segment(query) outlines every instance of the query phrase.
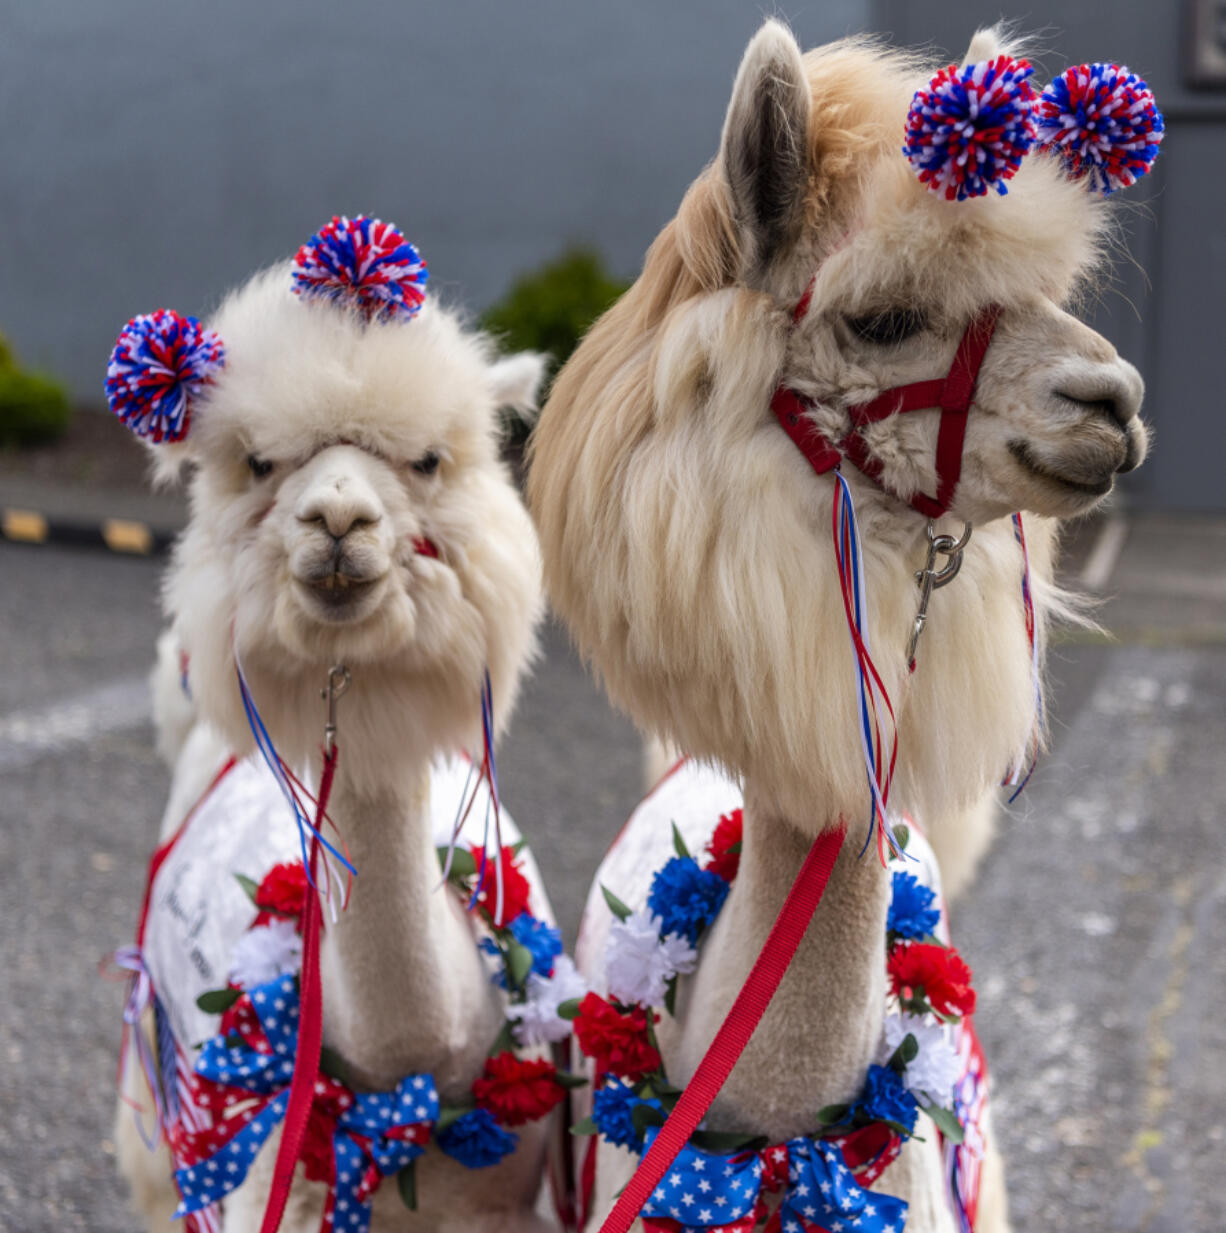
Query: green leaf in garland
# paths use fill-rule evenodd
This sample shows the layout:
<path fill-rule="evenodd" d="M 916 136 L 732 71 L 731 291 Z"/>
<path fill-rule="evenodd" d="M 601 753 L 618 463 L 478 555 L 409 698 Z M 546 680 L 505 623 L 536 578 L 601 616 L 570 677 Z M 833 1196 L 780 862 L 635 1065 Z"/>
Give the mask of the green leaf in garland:
<path fill-rule="evenodd" d="M 517 1043 L 515 1039 L 511 1022 L 504 1020 L 487 1055 L 492 1057 L 515 1048 Z"/>
<path fill-rule="evenodd" d="M 612 912 L 619 921 L 624 921 L 632 914 L 630 908 L 606 887 L 602 884 L 601 889 L 606 902 Z"/>
<path fill-rule="evenodd" d="M 850 1112 L 850 1104 L 836 1104 L 820 1108 L 816 1115 L 818 1122 L 824 1125 L 836 1125 L 842 1123 L 847 1117 Z"/>
<path fill-rule="evenodd" d="M 952 1111 L 936 1104 L 926 1103 L 921 1106 L 935 1124 L 943 1136 L 949 1141 L 956 1144 L 962 1143 L 964 1138 L 963 1128 Z"/>
<path fill-rule="evenodd" d="M 690 1143 L 702 1150 L 723 1153 L 746 1150 L 758 1151 L 769 1145 L 769 1139 L 765 1136 L 754 1136 L 736 1132 L 723 1132 L 703 1130 L 695 1130 L 690 1137 Z"/>
<path fill-rule="evenodd" d="M 572 998 L 559 1003 L 556 1009 L 556 1013 L 558 1017 L 568 1021 L 573 1021 L 578 1017 L 580 1004 L 580 999 L 576 998 Z"/>
<path fill-rule="evenodd" d="M 892 828 L 892 832 L 895 840 L 900 850 L 905 852 L 910 841 L 910 831 L 907 825 L 899 823 Z"/>
<path fill-rule="evenodd" d="M 407 1209 L 411 1211 L 417 1211 L 417 1203 L 415 1169 L 415 1161 L 411 1161 L 397 1172 L 397 1183 L 399 1194 Z"/>
<path fill-rule="evenodd" d="M 691 855 L 679 830 L 674 820 L 672 826 L 673 845 L 677 855 L 683 858 L 689 858 Z"/>
<path fill-rule="evenodd" d="M 319 1070 L 327 1076 L 342 1082 L 345 1080 L 345 1064 L 341 1055 L 337 1050 L 325 1045 L 321 1047 L 320 1064 Z"/>
<path fill-rule="evenodd" d="M 905 1071 L 906 1066 L 912 1062 L 918 1054 L 918 1044 L 913 1034 L 908 1033 L 902 1040 L 887 1062 L 888 1067 L 900 1075 Z"/>
<path fill-rule="evenodd" d="M 507 941 L 506 956 L 506 967 L 509 987 L 517 990 L 522 989 L 532 969 L 534 958 L 532 950 L 512 938 Z"/>
<path fill-rule="evenodd" d="M 926 1142 L 923 1138 L 915 1134 L 913 1130 L 908 1129 L 905 1125 L 889 1119 L 877 1119 L 884 1125 L 890 1128 L 904 1140 L 913 1139 L 917 1142 Z"/>
<path fill-rule="evenodd" d="M 584 1076 L 565 1071 L 560 1070 L 556 1072 L 554 1077 L 556 1082 L 563 1087 L 569 1089 L 576 1089 L 587 1085 L 588 1081 Z"/>
<path fill-rule="evenodd" d="M 235 874 L 234 876 L 239 885 L 247 895 L 253 904 L 256 904 L 256 897 L 258 893 L 258 884 L 252 879 L 242 874 Z"/>
<path fill-rule="evenodd" d="M 440 1105 L 439 1114 L 432 1131 L 436 1137 L 461 1117 L 472 1111 L 475 1106 L 471 1103 L 457 1106 L 447 1105 Z"/>
<path fill-rule="evenodd" d="M 210 990 L 203 993 L 195 1000 L 198 1008 L 207 1014 L 222 1014 L 232 1006 L 242 995 L 242 989 L 228 987 L 223 989 Z"/>
<path fill-rule="evenodd" d="M 466 848 L 457 847 L 454 851 L 449 876 L 450 881 L 465 881 L 476 874 L 476 864 L 472 853 Z M 440 869 L 446 868 L 447 846 L 437 848 Z"/>
<path fill-rule="evenodd" d="M 570 1134 L 576 1136 L 594 1135 L 599 1133 L 598 1127 L 590 1116 L 584 1118 L 570 1127 Z"/>
<path fill-rule="evenodd" d="M 648 1104 L 642 1103 L 635 1105 L 631 1111 L 632 1124 L 640 1138 L 644 1137 L 648 1128 L 662 1126 L 666 1120 L 663 1112 Z"/>
<path fill-rule="evenodd" d="M 675 1017 L 675 1006 L 678 980 L 678 976 L 675 972 L 667 983 L 664 1000 L 664 1005 L 666 1010 L 671 1016 Z"/>
<path fill-rule="evenodd" d="M 528 842 L 526 838 L 522 838 L 511 846 L 510 847 L 513 856 L 517 855 L 526 848 Z"/>

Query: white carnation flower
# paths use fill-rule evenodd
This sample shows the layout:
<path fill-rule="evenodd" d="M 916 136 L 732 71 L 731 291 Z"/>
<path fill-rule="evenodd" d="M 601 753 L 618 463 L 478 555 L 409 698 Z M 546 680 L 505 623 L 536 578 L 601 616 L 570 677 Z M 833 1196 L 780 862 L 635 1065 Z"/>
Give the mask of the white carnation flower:
<path fill-rule="evenodd" d="M 231 981 L 245 990 L 285 975 L 297 973 L 301 967 L 302 941 L 294 921 L 287 919 L 276 919 L 265 925 L 249 929 L 239 939 L 234 948 L 229 976 Z"/>
<path fill-rule="evenodd" d="M 618 1001 L 626 1004 L 641 1003 L 649 1006 L 660 1005 L 664 1000 L 668 983 L 675 974 L 693 972 L 698 954 L 686 938 L 676 933 L 660 938 L 661 918 L 645 908 L 611 925 L 606 948 L 606 970 L 609 994 Z"/>
<path fill-rule="evenodd" d="M 554 962 L 554 974 L 550 977 L 543 977 L 535 973 L 529 975 L 526 985 L 527 1002 L 507 1005 L 507 1017 L 515 1023 L 514 1033 L 517 1041 L 524 1046 L 558 1042 L 565 1039 L 571 1032 L 571 1023 L 557 1014 L 558 1006 L 567 1001 L 581 999 L 588 991 L 586 983 L 569 956 L 559 955 Z"/>
<path fill-rule="evenodd" d="M 950 1040 L 950 1028 L 937 1023 L 927 1022 L 920 1016 L 893 1014 L 885 1018 L 884 1037 L 879 1058 L 880 1064 L 885 1065 L 907 1034 L 914 1036 L 918 1049 L 917 1056 L 906 1066 L 903 1076 L 904 1086 L 915 1095 L 945 1108 L 950 1107 L 954 1087 L 958 1080 L 960 1069 L 958 1059 Z"/>

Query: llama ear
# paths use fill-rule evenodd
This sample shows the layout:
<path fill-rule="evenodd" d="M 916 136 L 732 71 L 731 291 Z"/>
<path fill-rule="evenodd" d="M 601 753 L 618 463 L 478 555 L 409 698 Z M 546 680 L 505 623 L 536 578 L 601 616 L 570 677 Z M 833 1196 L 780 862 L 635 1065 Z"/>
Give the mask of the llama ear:
<path fill-rule="evenodd" d="M 768 20 L 749 43 L 738 71 L 723 130 L 719 160 L 728 186 L 741 249 L 741 276 L 750 286 L 763 286 L 770 266 L 787 250 L 799 230 L 808 176 L 808 133 L 811 95 L 799 46 L 789 30 L 777 20 Z"/>
<path fill-rule="evenodd" d="M 520 352 L 498 360 L 490 367 L 490 378 L 494 397 L 499 408 L 510 408 L 521 417 L 529 420 L 534 419 L 539 408 L 538 399 L 548 360 L 547 355 L 531 352 Z"/>
<path fill-rule="evenodd" d="M 1003 37 L 1004 31 L 1000 25 L 977 29 L 972 38 L 961 66 L 965 68 L 979 62 L 992 60 L 1006 50 Z"/>

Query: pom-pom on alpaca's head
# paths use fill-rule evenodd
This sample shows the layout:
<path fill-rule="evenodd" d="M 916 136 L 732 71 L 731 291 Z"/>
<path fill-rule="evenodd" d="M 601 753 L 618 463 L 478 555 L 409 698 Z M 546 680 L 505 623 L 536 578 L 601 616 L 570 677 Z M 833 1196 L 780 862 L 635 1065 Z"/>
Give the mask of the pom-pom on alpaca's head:
<path fill-rule="evenodd" d="M 154 444 L 182 441 L 189 430 L 191 398 L 205 387 L 224 364 L 224 346 L 215 332 L 203 328 L 197 320 L 164 308 L 131 319 L 118 337 L 108 365 L 105 387 L 111 409 L 134 433 Z"/>
<path fill-rule="evenodd" d="M 344 761 L 354 772 L 387 772 L 389 758 L 414 760 L 440 749 L 479 748 L 481 682 L 488 665 L 500 720 L 508 713 L 532 649 L 539 610 L 539 553 L 531 524 L 498 454 L 500 405 L 531 406 L 542 371 L 540 356 L 496 361 L 489 339 L 464 330 L 455 314 L 428 302 L 407 322 L 403 313 L 348 311 L 329 298 L 302 298 L 286 262 L 256 276 L 228 297 L 207 325 L 225 344 L 225 365 L 191 393 L 191 430 L 180 444 L 152 451 L 167 474 L 190 462 L 191 519 L 176 551 L 165 589 L 166 605 L 190 662 L 191 690 L 200 712 L 241 749 L 249 744 L 248 726 L 236 684 L 235 653 L 274 741 L 287 761 L 297 765 L 319 747 L 324 712 L 319 692 L 333 663 L 347 664 L 354 682 L 343 703 Z"/>
<path fill-rule="evenodd" d="M 975 171 L 932 192 L 900 150 L 917 95 L 931 89 L 934 65 L 861 39 L 802 53 L 788 30 L 772 20 L 750 42 L 737 75 L 718 151 L 650 250 L 640 279 L 595 326 L 558 376 L 533 440 L 529 495 L 542 540 L 551 600 L 615 698 L 640 724 L 765 785 L 788 817 L 863 817 L 867 798 L 844 610 L 830 539 L 833 479 L 816 475 L 771 411 L 773 391 L 784 386 L 804 396 L 813 425 L 828 442 L 843 442 L 853 425 L 849 411 L 900 385 L 943 380 L 969 324 L 999 305 L 996 329 L 979 370 L 949 513 L 976 526 L 958 582 L 935 595 L 918 672 L 908 674 L 906 648 L 918 601 L 913 572 L 924 563 L 924 519 L 907 506 L 915 494 L 937 492 L 939 409 L 888 415 L 861 431 L 878 483 L 844 461 L 864 537 L 872 653 L 900 717 L 895 804 L 920 813 L 970 804 L 1024 754 L 1034 721 L 1034 688 L 1018 586 L 1019 556 L 1007 515 L 1018 510 L 1055 517 L 1088 511 L 1146 452 L 1139 374 L 1067 308 L 1096 271 L 1110 224 L 1106 202 L 1053 156 L 1020 152 L 1029 139 L 1030 111 L 1002 107 L 1003 127 L 967 133 L 956 116 L 1006 88 L 1033 109 L 1027 73 L 996 30 L 977 33 L 942 102 L 945 143 Z M 1042 639 L 1050 531 L 1029 519 Z M 1007 194 L 985 191 L 997 173 L 1011 172 Z"/>
<path fill-rule="evenodd" d="M 392 225 L 363 215 L 352 220 L 344 216 L 336 216 L 297 252 L 293 277 L 294 292 L 305 297 L 318 297 L 354 308 L 369 320 L 397 317 L 405 319 L 415 316 L 424 302 L 428 270 L 415 247 Z"/>
<path fill-rule="evenodd" d="M 1039 147 L 1061 157 L 1073 178 L 1087 177 L 1091 186 L 1105 195 L 1132 184 L 1151 169 L 1164 133 L 1164 120 L 1145 81 L 1118 65 L 1096 63 L 1070 67 L 1045 89 L 1036 111 Z"/>

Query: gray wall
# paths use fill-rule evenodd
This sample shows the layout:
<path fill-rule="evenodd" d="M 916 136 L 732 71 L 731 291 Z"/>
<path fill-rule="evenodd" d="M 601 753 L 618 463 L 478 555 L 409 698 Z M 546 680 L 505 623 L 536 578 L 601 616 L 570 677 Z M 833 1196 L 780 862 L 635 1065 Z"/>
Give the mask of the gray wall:
<path fill-rule="evenodd" d="M 575 240 L 596 244 L 619 273 L 633 275 L 644 250 L 714 147 L 739 53 L 770 5 L 738 0 L 624 0 L 596 5 L 553 0 L 454 0 L 433 6 L 396 0 L 212 0 L 0 0 L 0 323 L 26 359 L 62 375 L 82 399 L 99 400 L 105 360 L 116 331 L 131 314 L 163 305 L 201 314 L 256 267 L 287 256 L 334 212 L 371 212 L 396 221 L 423 250 L 436 292 L 478 310 L 502 293 L 511 278 Z M 1194 95 L 1181 86 L 1179 4 L 1116 0 L 1107 23 L 1098 4 L 1029 0 L 1017 9 L 1026 30 L 1043 30 L 1050 72 L 1081 59 L 1120 58 L 1150 78 L 1171 124 L 1155 174 L 1122 204 L 1134 264 L 1120 262 L 1117 287 L 1104 293 L 1095 320 L 1144 371 L 1158 444 L 1150 463 L 1125 486 L 1132 501 L 1178 508 L 1226 508 L 1216 455 L 1224 441 L 1217 358 L 1226 340 L 1221 288 L 1226 286 L 1226 95 Z M 997 18 L 997 7 L 972 0 L 794 0 L 781 10 L 807 46 L 862 28 L 879 28 L 903 43 L 933 42 L 959 57 L 974 26 Z"/>
<path fill-rule="evenodd" d="M 27 359 L 64 376 L 79 395 L 98 400 L 109 346 L 129 315 L 163 305 L 199 315 L 230 286 L 264 264 L 287 256 L 334 213 L 367 211 L 396 222 L 421 249 L 431 268 L 431 287 L 477 310 L 501 294 L 514 274 L 549 258 L 569 239 L 595 243 L 623 275 L 636 273 L 642 254 L 716 144 L 735 67 L 764 7 L 739 0 L 626 0 L 601 5 L 551 0 L 456 0 L 430 5 L 399 0 L 161 0 L 0 0 L 0 325 Z M 807 0 L 787 10 L 802 40 L 810 45 L 863 27 L 868 0 Z"/>
<path fill-rule="evenodd" d="M 1117 195 L 1127 251 L 1116 264 L 1114 287 L 1105 288 L 1091 318 L 1142 371 L 1148 385 L 1144 414 L 1155 430 L 1151 460 L 1121 485 L 1125 498 L 1138 505 L 1187 510 L 1226 510 L 1226 490 L 1220 462 L 1226 442 L 1226 403 L 1221 365 L 1226 337 L 1226 91 L 1189 90 L 1184 84 L 1185 4 L 1170 0 L 1114 0 L 1110 5 L 1074 0 L 1027 0 L 1013 9 L 1022 31 L 1039 33 L 1042 52 L 1035 56 L 1037 81 L 1045 82 L 1071 64 L 1102 59 L 1125 63 L 1148 80 L 1166 117 L 1167 130 L 1155 168 L 1147 180 Z M 981 0 L 873 0 L 873 21 L 901 43 L 931 42 L 959 60 L 975 27 L 998 19 L 1001 8 Z"/>

